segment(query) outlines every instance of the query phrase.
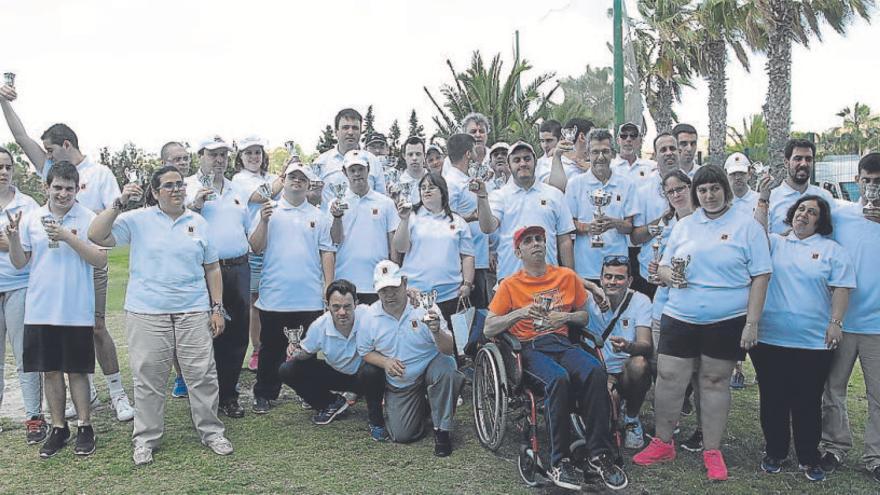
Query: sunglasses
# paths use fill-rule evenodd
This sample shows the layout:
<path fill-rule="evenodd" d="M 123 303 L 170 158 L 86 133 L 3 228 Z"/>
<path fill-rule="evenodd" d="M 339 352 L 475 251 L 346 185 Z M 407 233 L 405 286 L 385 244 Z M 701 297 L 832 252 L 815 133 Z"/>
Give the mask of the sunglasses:
<path fill-rule="evenodd" d="M 629 257 L 621 255 L 610 255 L 603 258 L 603 265 L 618 266 L 629 265 Z"/>

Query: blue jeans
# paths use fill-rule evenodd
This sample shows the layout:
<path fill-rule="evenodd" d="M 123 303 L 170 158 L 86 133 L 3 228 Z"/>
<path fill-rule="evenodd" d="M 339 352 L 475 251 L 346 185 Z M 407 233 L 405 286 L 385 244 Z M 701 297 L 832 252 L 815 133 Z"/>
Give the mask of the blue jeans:
<path fill-rule="evenodd" d="M 550 334 L 522 343 L 522 354 L 525 377 L 529 386 L 544 392 L 545 418 L 550 436 L 551 465 L 555 465 L 563 458 L 569 456 L 570 434 L 569 416 L 572 406 L 583 419 L 586 429 L 586 446 L 591 457 L 610 452 L 612 445 L 610 427 L 610 400 L 607 390 L 607 376 L 601 362 L 581 348 L 573 344 L 563 335 Z"/>

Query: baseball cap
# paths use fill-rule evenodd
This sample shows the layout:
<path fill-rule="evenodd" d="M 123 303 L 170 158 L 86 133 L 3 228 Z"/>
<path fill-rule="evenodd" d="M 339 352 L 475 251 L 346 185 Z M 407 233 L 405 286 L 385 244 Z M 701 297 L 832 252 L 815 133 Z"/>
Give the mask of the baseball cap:
<path fill-rule="evenodd" d="M 748 158 L 742 152 L 735 152 L 728 156 L 723 167 L 728 175 L 736 172 L 748 172 L 751 164 Z"/>
<path fill-rule="evenodd" d="M 641 130 L 639 126 L 634 123 L 630 122 L 626 122 L 618 127 L 618 135 L 623 132 L 624 129 L 631 128 L 641 135 Z"/>
<path fill-rule="evenodd" d="M 206 150 L 215 150 L 225 148 L 228 150 L 232 147 L 227 143 L 218 135 L 212 135 L 214 136 L 207 137 L 199 141 L 197 151 Z"/>
<path fill-rule="evenodd" d="M 356 150 L 349 150 L 344 156 L 343 169 L 348 169 L 350 166 L 358 164 L 369 168 L 369 160 L 366 152 L 362 150 Z"/>
<path fill-rule="evenodd" d="M 507 155 L 508 158 L 516 151 L 521 148 L 525 148 L 529 150 L 532 154 L 536 156 L 536 154 L 533 148 L 529 143 L 522 141 L 518 141 L 509 147 Z"/>
<path fill-rule="evenodd" d="M 440 154 L 443 155 L 444 153 L 441 147 L 435 144 L 429 144 L 426 149 L 426 154 L 432 151 L 435 151 Z"/>
<path fill-rule="evenodd" d="M 259 136 L 255 135 L 250 135 L 243 138 L 237 142 L 237 146 L 239 150 L 244 150 L 250 147 L 255 146 L 260 146 L 265 148 L 266 144 Z"/>
<path fill-rule="evenodd" d="M 309 181 L 313 182 L 320 181 L 320 179 L 312 170 L 310 166 L 305 165 L 300 162 L 293 161 L 287 164 L 282 174 L 282 178 L 286 177 L 289 174 L 295 172 L 301 172 Z"/>
<path fill-rule="evenodd" d="M 508 143 L 504 142 L 495 142 L 497 143 L 493 144 L 489 150 L 489 155 L 500 149 L 508 150 L 510 149 L 510 145 Z"/>
<path fill-rule="evenodd" d="M 378 291 L 383 288 L 388 287 L 399 287 L 402 283 L 403 276 L 398 265 L 390 260 L 383 260 L 378 263 L 374 270 L 374 290 Z"/>
<path fill-rule="evenodd" d="M 378 143 L 387 144 L 387 140 L 383 133 L 371 133 L 367 139 L 365 144 L 368 146 L 371 144 Z"/>
<path fill-rule="evenodd" d="M 543 227 L 535 225 L 522 227 L 515 232 L 513 237 L 514 243 L 514 249 L 518 248 L 522 240 L 526 235 L 530 234 L 534 234 L 538 233 L 544 235 L 546 230 Z"/>

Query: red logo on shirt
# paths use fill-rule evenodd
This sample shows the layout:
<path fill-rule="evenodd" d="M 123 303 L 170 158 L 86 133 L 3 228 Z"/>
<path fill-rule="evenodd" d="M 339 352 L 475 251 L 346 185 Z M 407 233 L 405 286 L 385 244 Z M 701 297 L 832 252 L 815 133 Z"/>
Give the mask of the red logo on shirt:
<path fill-rule="evenodd" d="M 417 330 L 418 328 L 418 322 L 415 320 L 411 320 L 411 323 L 413 330 Z"/>
<path fill-rule="evenodd" d="M 380 211 L 376 208 L 374 208 L 372 209 L 372 213 L 374 216 L 378 216 L 379 212 Z"/>
<path fill-rule="evenodd" d="M 547 205 L 547 201 L 545 199 L 541 199 L 540 202 L 541 206 L 545 206 Z"/>
<path fill-rule="evenodd" d="M 190 225 L 187 229 L 189 234 L 193 234 L 194 232 L 194 226 Z"/>
<path fill-rule="evenodd" d="M 81 183 L 79 188 L 81 192 L 82 191 L 86 190 L 87 183 Z"/>
<path fill-rule="evenodd" d="M 234 199 L 234 203 L 235 205 L 239 205 L 241 204 L 239 200 L 238 199 Z"/>
<path fill-rule="evenodd" d="M 618 194 L 616 197 L 616 201 L 619 202 L 621 201 L 621 195 Z"/>
<path fill-rule="evenodd" d="M 627 318 L 622 318 L 621 321 L 623 327 L 628 327 L 629 325 L 629 319 Z"/>
<path fill-rule="evenodd" d="M 812 259 L 817 260 L 819 259 L 820 255 L 819 253 L 812 253 Z"/>
<path fill-rule="evenodd" d="M 71 233 L 75 236 L 77 235 L 77 229 L 71 229 Z"/>
<path fill-rule="evenodd" d="M 316 222 L 314 221 L 310 221 L 309 224 L 310 228 L 312 228 L 314 229 L 316 225 Z"/>
<path fill-rule="evenodd" d="M 721 240 L 724 241 L 728 240 L 729 236 L 728 234 L 722 234 L 721 236 Z"/>
<path fill-rule="evenodd" d="M 643 177 L 645 176 L 645 172 L 644 171 L 640 171 L 639 174 L 639 175 Z"/>
<path fill-rule="evenodd" d="M 457 230 L 455 229 L 455 225 L 454 224 L 450 224 L 449 226 L 451 231 L 455 232 L 453 231 Z"/>

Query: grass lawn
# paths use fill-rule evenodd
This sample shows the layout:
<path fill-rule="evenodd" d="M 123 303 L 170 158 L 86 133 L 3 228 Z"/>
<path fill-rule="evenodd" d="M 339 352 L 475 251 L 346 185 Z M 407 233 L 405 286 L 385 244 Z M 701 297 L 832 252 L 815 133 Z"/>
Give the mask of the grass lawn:
<path fill-rule="evenodd" d="M 136 468 L 132 465 L 130 443 L 131 423 L 119 424 L 105 405 L 93 415 L 98 439 L 98 452 L 89 458 L 75 459 L 70 447 L 51 460 L 39 460 L 37 447 L 24 444 L 24 427 L 5 417 L 0 440 L 0 493 L 255 493 L 566 493 L 556 488 L 529 489 L 520 481 L 516 471 L 516 435 L 511 431 L 498 455 L 483 450 L 475 436 L 469 400 L 458 412 L 454 455 L 443 460 L 432 456 L 433 443 L 429 438 L 412 445 L 376 444 L 369 439 L 364 404 L 359 402 L 347 419 L 319 428 L 309 422 L 311 412 L 303 410 L 286 389 L 279 406 L 266 416 L 247 415 L 243 420 L 224 420 L 236 451 L 232 456 L 218 457 L 200 445 L 189 416 L 187 400 L 170 398 L 170 382 L 165 437 L 152 465 Z M 631 465 L 632 451 L 625 454 L 631 486 L 623 493 L 732 493 L 795 493 L 880 493 L 880 487 L 867 476 L 859 461 L 867 404 L 860 368 L 856 367 L 850 387 L 849 405 L 856 446 L 845 467 L 820 484 L 809 483 L 790 461 L 783 474 L 765 475 L 758 468 L 763 442 L 758 419 L 758 397 L 756 385 L 735 393 L 724 451 L 732 479 L 720 484 L 705 481 L 701 455 L 681 451 L 675 463 L 656 468 L 641 468 Z M 132 391 L 122 310 L 127 272 L 127 250 L 115 250 L 111 253 L 110 294 L 108 300 L 108 324 L 117 342 L 126 389 Z M 248 395 L 254 374 L 242 372 L 241 390 Z M 99 377 L 96 381 L 104 405 L 108 402 L 106 383 Z M 683 420 L 683 436 L 693 430 L 693 417 Z M 7 380 L 15 380 L 11 357 L 7 356 Z M 584 491 L 604 491 L 602 486 L 585 485 Z M 645 420 L 653 421 L 646 407 Z"/>

